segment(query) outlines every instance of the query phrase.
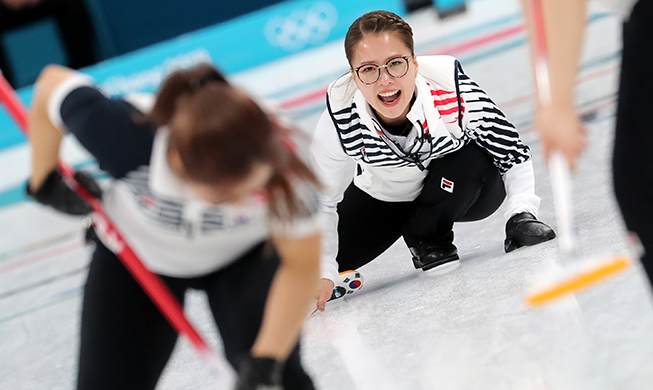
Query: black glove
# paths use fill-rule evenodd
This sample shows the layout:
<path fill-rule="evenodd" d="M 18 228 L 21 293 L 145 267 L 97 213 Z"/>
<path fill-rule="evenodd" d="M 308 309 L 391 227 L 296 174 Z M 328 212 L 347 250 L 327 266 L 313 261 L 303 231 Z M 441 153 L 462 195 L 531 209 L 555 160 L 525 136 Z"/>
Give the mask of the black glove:
<path fill-rule="evenodd" d="M 34 191 L 30 190 L 29 183 L 25 186 L 27 195 L 33 198 L 38 202 L 44 205 L 52 207 L 61 212 L 72 215 L 84 215 L 89 214 L 92 210 L 90 206 L 65 183 L 58 168 L 50 172 L 38 189 Z M 100 200 L 102 196 L 102 192 L 100 187 L 91 175 L 82 171 L 75 172 L 75 179 L 94 196 Z"/>
<path fill-rule="evenodd" d="M 273 358 L 253 357 L 248 355 L 241 361 L 238 372 L 238 378 L 236 386 L 236 390 L 284 390 L 281 384 L 282 378 L 283 363 Z"/>
<path fill-rule="evenodd" d="M 504 251 L 508 253 L 520 247 L 535 245 L 553 239 L 556 235 L 552 228 L 542 222 L 537 220 L 530 212 L 524 212 L 514 215 L 506 222 L 506 238 L 504 242 Z"/>

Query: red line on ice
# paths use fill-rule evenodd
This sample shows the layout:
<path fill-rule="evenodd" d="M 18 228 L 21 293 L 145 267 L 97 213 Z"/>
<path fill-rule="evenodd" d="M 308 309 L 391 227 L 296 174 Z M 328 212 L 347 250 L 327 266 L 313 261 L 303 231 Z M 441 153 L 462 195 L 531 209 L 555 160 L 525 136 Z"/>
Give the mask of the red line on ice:
<path fill-rule="evenodd" d="M 40 254 L 0 268 L 0 274 L 3 274 L 24 266 L 30 265 L 42 260 L 50 259 L 51 258 L 80 248 L 86 246 L 83 242 L 76 242 L 75 243 L 59 248 Z"/>

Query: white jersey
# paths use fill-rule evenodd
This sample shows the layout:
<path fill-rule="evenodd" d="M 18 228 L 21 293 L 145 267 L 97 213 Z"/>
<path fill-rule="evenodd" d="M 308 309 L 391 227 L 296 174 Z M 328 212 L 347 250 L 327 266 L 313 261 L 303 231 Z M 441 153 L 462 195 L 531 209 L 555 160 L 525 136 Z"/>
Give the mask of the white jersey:
<path fill-rule="evenodd" d="M 596 0 L 597 3 L 603 6 L 609 10 L 619 13 L 624 19 L 627 19 L 638 0 Z"/>
<path fill-rule="evenodd" d="M 90 79 L 74 77 L 62 83 L 51 96 L 48 112 L 53 123 L 62 129 L 73 133 L 96 158 L 100 167 L 108 172 L 113 178 L 103 194 L 103 202 L 106 213 L 147 268 L 158 274 L 177 277 L 195 277 L 213 272 L 228 265 L 273 234 L 294 237 L 312 235 L 319 231 L 317 220 L 317 193 L 306 185 L 296 189 L 298 197 L 310 212 L 305 216 L 284 224 L 269 217 L 267 199 L 261 194 L 254 194 L 242 205 L 219 204 L 212 205 L 196 197 L 189 187 L 171 171 L 167 158 L 168 129 L 164 128 L 156 129 L 134 119 L 135 107 L 123 100 L 111 100 L 90 85 Z M 110 250 L 114 246 L 111 237 L 102 234 L 101 228 L 97 235 Z"/>

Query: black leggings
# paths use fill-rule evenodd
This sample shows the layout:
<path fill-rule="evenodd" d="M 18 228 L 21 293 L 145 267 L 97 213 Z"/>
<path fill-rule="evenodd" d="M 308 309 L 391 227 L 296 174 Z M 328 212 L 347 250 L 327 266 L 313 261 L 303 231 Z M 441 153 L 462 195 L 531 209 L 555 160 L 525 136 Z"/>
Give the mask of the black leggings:
<path fill-rule="evenodd" d="M 83 301 L 78 386 L 79 390 L 154 389 L 161 373 L 171 354 L 177 338 L 177 334 L 113 253 L 99 243 L 91 263 Z M 268 290 L 279 263 L 279 256 L 272 250 L 266 250 L 262 243 L 228 267 L 206 276 L 186 279 L 166 277 L 162 278 L 183 305 L 184 292 L 189 288 L 206 290 L 211 310 L 223 340 L 227 359 L 235 367 L 242 356 L 248 353 L 259 331 Z M 301 367 L 298 344 L 287 360 L 283 377 L 285 390 L 314 390 L 313 383 Z"/>
<path fill-rule="evenodd" d="M 430 163 L 422 192 L 418 198 L 411 202 L 388 202 L 377 200 L 361 190 L 352 183 L 348 188 L 337 208 L 339 218 L 338 231 L 339 242 L 337 260 L 340 272 L 358 268 L 370 262 L 386 250 L 402 235 L 408 247 L 414 247 L 419 241 L 444 242 L 453 240 L 452 231 L 454 222 L 473 221 L 484 219 L 496 211 L 505 198 L 505 190 L 501 176 L 488 153 L 473 142 L 457 151 L 435 160 Z M 449 192 L 443 189 L 443 179 L 453 183 L 453 191 Z"/>
<path fill-rule="evenodd" d="M 615 194 L 626 225 L 629 230 L 637 233 L 647 253 L 641 259 L 649 278 L 653 285 L 653 164 L 650 157 L 653 140 L 653 127 L 648 110 L 653 106 L 653 80 L 650 75 L 653 64 L 653 2 L 641 0 L 635 5 L 629 20 L 624 24 L 623 39 L 623 52 L 619 90 L 613 160 L 613 175 Z"/>

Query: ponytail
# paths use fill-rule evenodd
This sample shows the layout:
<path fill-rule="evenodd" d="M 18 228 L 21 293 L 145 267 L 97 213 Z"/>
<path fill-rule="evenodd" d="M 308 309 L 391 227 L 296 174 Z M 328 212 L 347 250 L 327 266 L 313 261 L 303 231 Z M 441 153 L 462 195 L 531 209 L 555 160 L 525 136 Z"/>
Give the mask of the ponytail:
<path fill-rule="evenodd" d="M 195 93 L 208 83 L 213 82 L 228 84 L 227 80 L 219 71 L 209 64 L 201 64 L 191 69 L 174 72 L 166 78 L 159 90 L 152 110 L 149 114 L 145 116 L 145 120 L 157 126 L 164 126 L 169 124 L 175 112 L 178 99 L 184 96 Z"/>

